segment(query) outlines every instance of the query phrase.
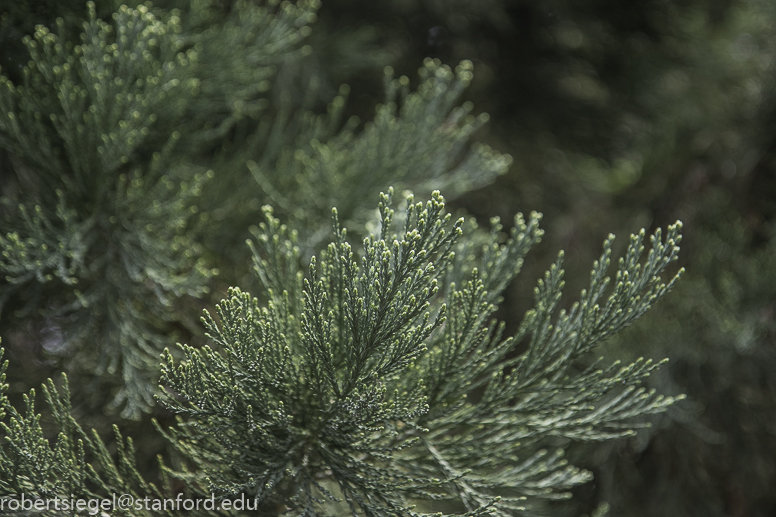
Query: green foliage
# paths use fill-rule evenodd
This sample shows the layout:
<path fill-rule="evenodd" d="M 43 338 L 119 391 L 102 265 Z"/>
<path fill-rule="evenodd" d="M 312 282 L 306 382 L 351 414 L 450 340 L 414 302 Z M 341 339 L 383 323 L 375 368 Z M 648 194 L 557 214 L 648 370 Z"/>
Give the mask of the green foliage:
<path fill-rule="evenodd" d="M 693 232 L 704 245 L 693 250 L 693 267 L 666 302 L 657 306 L 654 314 L 662 324 L 639 326 L 615 338 L 610 345 L 634 355 L 627 343 L 647 343 L 658 354 L 671 352 L 672 366 L 649 383 L 661 391 L 686 392 L 688 398 L 682 409 L 674 408 L 655 422 L 665 431 L 641 439 L 632 447 L 637 451 L 649 444 L 675 460 L 670 463 L 657 461 L 655 476 L 664 477 L 668 468 L 681 477 L 690 476 L 689 481 L 676 486 L 644 486 L 638 491 L 618 491 L 612 480 L 635 474 L 625 461 L 603 463 L 599 479 L 607 488 L 607 498 L 615 508 L 643 503 L 643 516 L 658 507 L 648 499 L 659 490 L 665 496 L 659 507 L 673 514 L 699 515 L 724 515 L 731 496 L 752 515 L 767 515 L 772 495 L 769 481 L 776 474 L 772 461 L 774 447 L 768 431 L 774 424 L 774 387 L 771 373 L 776 364 L 772 352 L 774 331 L 772 294 L 776 286 L 773 223 L 763 223 L 761 236 L 754 231 L 757 227 L 742 219 L 726 198 L 728 194 L 720 189 L 711 189 L 698 200 L 705 226 Z M 691 473 L 706 471 L 709 477 L 695 480 Z"/>
<path fill-rule="evenodd" d="M 357 208 L 363 209 L 363 199 L 391 181 L 423 190 L 446 189 L 454 196 L 490 182 L 505 171 L 512 159 L 481 145 L 469 149 L 469 138 L 487 119 L 486 114 L 476 118 L 470 115 L 472 103 L 457 104 L 462 93 L 472 79 L 472 64 L 466 60 L 456 68 L 455 73 L 438 61 L 427 60 L 419 71 L 421 80 L 417 92 L 410 93 L 408 77 L 395 79 L 391 68 L 385 70 L 386 102 L 376 109 L 375 119 L 357 136 L 353 131 L 356 120 L 351 120 L 344 130 L 334 133 L 344 102 L 343 98 L 334 99 L 329 117 L 312 120 L 295 150 L 281 156 L 271 167 L 278 169 L 273 180 L 266 177 L 269 164 L 263 166 L 255 162 L 247 162 L 260 186 L 268 190 L 269 199 L 298 218 L 305 227 L 310 228 L 323 214 L 305 207 L 317 205 L 327 210 L 330 205 L 322 202 L 339 200 L 338 207 L 343 216 L 349 218 Z M 411 139 L 405 138 L 408 133 L 416 136 Z"/>
<path fill-rule="evenodd" d="M 626 366 L 589 357 L 596 347 L 631 324 L 672 287 L 676 278 L 662 279 L 678 252 L 680 224 L 652 235 L 652 250 L 643 258 L 645 231 L 633 236 L 612 282 L 608 276 L 613 244 L 610 236 L 577 303 L 563 311 L 563 254 L 539 282 L 533 303 L 509 337 L 495 317 L 504 292 L 521 269 L 529 249 L 542 238 L 538 215 L 518 216 L 508 236 L 496 219 L 489 232 L 462 220 L 453 223 L 438 192 L 426 204 L 412 201 L 394 214 L 390 195 L 383 195 L 376 214 L 369 202 L 390 185 L 424 195 L 440 188 L 453 198 L 497 179 L 512 159 L 470 139 L 488 118 L 460 99 L 473 79 L 471 60 L 451 69 L 435 59 L 425 60 L 416 89 L 390 68 L 384 69 L 385 101 L 364 126 L 355 116 L 344 122 L 349 86 L 335 84 L 339 77 L 383 63 L 386 55 L 373 49 L 370 28 L 308 39 L 319 2 L 169 1 L 163 9 L 146 4 L 133 8 L 91 4 L 78 43 L 71 9 L 62 7 L 55 34 L 41 25 L 25 43 L 30 62 L 0 74 L 0 172 L 5 172 L 0 210 L 0 300 L 5 328 L 26 328 L 54 356 L 69 357 L 76 404 L 91 390 L 99 407 L 108 399 L 127 418 L 152 410 L 160 350 L 183 336 L 193 343 L 163 353 L 161 402 L 178 415 L 178 425 L 158 428 L 184 459 L 172 456 L 163 474 L 177 478 L 176 493 L 248 495 L 260 502 L 260 514 L 310 515 L 536 514 L 592 475 L 567 463 L 563 453 L 571 441 L 604 441 L 628 435 L 674 401 L 640 387 L 658 364 L 636 357 Z M 116 493 L 159 498 L 162 492 L 136 469 L 134 445 L 114 428 L 115 445 L 83 430 L 72 415 L 67 377 L 58 388 L 50 380 L 43 385 L 53 434 L 47 432 L 30 391 L 18 411 L 0 389 L 0 495 L 103 497 Z M 226 285 L 243 285 L 248 262 L 238 249 L 264 202 L 272 204 L 291 230 L 268 209 L 249 246 L 261 291 L 258 298 Z M 203 322 L 214 345 L 199 347 L 198 329 L 187 316 L 212 287 L 227 296 Z M 609 190 L 627 189 L 637 178 L 629 161 L 602 183 Z M 0 41 L 10 21 L 22 17 L 16 10 L 0 19 Z M 331 207 L 334 240 L 326 247 Z"/>
<path fill-rule="evenodd" d="M 210 143 L 215 138 L 224 137 L 233 126 L 244 117 L 259 118 L 268 110 L 270 104 L 268 96 L 279 68 L 288 68 L 310 52 L 309 47 L 299 45 L 311 32 L 310 24 L 316 20 L 315 10 L 321 5 L 318 1 L 300 1 L 296 3 L 271 1 L 264 5 L 243 1 L 237 2 L 227 14 L 217 8 L 215 2 L 205 0 L 193 3 L 189 8 L 186 24 L 179 36 L 184 45 L 196 52 L 195 72 L 200 89 L 194 102 L 190 103 L 187 122 L 201 132 L 194 132 L 201 142 Z"/>
<path fill-rule="evenodd" d="M 199 296 L 207 291 L 206 281 L 211 274 L 200 258 L 202 251 L 193 231 L 198 219 L 196 201 L 207 175 L 195 175 L 174 165 L 171 158 L 181 134 L 174 130 L 187 106 L 185 100 L 199 84 L 190 71 L 195 54 L 181 52 L 176 16 L 161 21 L 144 7 L 118 10 L 112 24 L 96 19 L 93 6 L 79 46 L 70 44 L 41 26 L 27 44 L 32 59 L 24 71 L 24 84 L 16 85 L 0 76 L 0 142 L 19 181 L 4 200 L 8 206 L 19 199 L 19 211 L 4 211 L 6 234 L 0 241 L 3 250 L 0 266 L 5 282 L 0 288 L 3 305 L 14 302 L 14 318 L 41 318 L 44 305 L 46 322 L 59 330 L 57 350 L 85 349 L 82 368 L 124 379 L 112 402 L 130 417 L 152 404 L 155 357 L 177 317 L 175 303 L 183 295 Z"/>
<path fill-rule="evenodd" d="M 594 245 L 600 235 L 682 219 L 686 224 L 683 259 L 690 273 L 665 303 L 635 327 L 605 345 L 605 355 L 625 359 L 672 356 L 670 367 L 651 377 L 649 385 L 666 394 L 687 393 L 688 401 L 671 409 L 636 439 L 576 450 L 574 460 L 596 472 L 597 485 L 581 491 L 569 516 L 587 511 L 599 501 L 609 501 L 614 515 L 769 516 L 776 507 L 776 454 L 772 445 L 774 385 L 773 276 L 769 253 L 773 248 L 774 200 L 774 76 L 776 11 L 773 2 L 759 0 L 707 1 L 648 1 L 631 4 L 581 0 L 423 2 L 412 0 L 399 3 L 374 3 L 360 14 L 359 22 L 390 23 L 386 38 L 405 52 L 399 70 L 430 54 L 448 63 L 465 57 L 478 64 L 469 99 L 492 114 L 487 140 L 516 158 L 510 173 L 491 186 L 464 197 L 463 206 L 476 215 L 507 214 L 526 206 L 544 212 L 550 250 L 566 248 L 569 283 L 573 287 L 598 251 Z M 519 281 L 505 296 L 508 315 L 526 306 Z M 536 276 L 544 258 L 529 263 L 524 276 Z M 335 1 L 339 8 L 332 18 L 345 11 L 347 3 Z"/>
<path fill-rule="evenodd" d="M 123 408 L 122 416 L 135 418 L 152 407 L 152 389 L 157 373 L 156 354 L 176 336 L 197 333 L 185 313 L 192 297 L 203 298 L 217 269 L 207 268 L 205 260 L 217 261 L 232 283 L 244 277 L 239 246 L 263 201 L 270 201 L 302 229 L 304 254 L 314 253 L 325 236 L 328 207 L 338 205 L 343 223 L 362 235 L 371 214 L 363 203 L 391 183 L 425 193 L 441 187 L 455 196 L 504 174 L 511 158 L 469 141 L 488 116 L 473 117 L 471 103 L 458 104 L 463 91 L 472 79 L 471 62 L 462 62 L 454 71 L 435 60 L 425 62 L 417 92 L 410 92 L 408 78 L 394 79 L 392 70 L 385 70 L 386 103 L 377 108 L 375 119 L 359 131 L 357 118 L 341 124 L 348 87 L 343 85 L 326 114 L 316 115 L 307 100 L 288 96 L 281 76 L 303 65 L 310 48 L 299 46 L 315 18 L 316 2 L 254 4 L 240 1 L 226 11 L 204 0 L 183 11 L 120 7 L 109 22 L 101 20 L 93 3 L 79 45 L 69 41 L 67 22 L 58 19 L 56 35 L 41 25 L 26 43 L 32 61 L 24 68 L 22 85 L 0 75 L 0 150 L 13 175 L 4 191 L 2 216 L 0 305 L 19 327 L 28 322 L 51 331 L 47 352 L 74 356 L 70 373 L 91 376 L 109 390 L 112 409 Z M 232 138 L 243 144 L 237 152 L 230 152 Z"/>
<path fill-rule="evenodd" d="M 240 165 L 225 168 L 247 168 L 256 183 L 245 187 L 243 176 L 235 176 L 231 184 L 235 190 L 227 198 L 228 211 L 222 205 L 216 212 L 226 214 L 240 213 L 260 199 L 271 204 L 299 228 L 301 245 L 307 255 L 315 252 L 328 233 L 328 210 L 337 205 L 342 222 L 360 235 L 364 235 L 373 210 L 365 202 L 392 184 L 397 188 L 429 193 L 435 189 L 446 190 L 453 197 L 491 182 L 506 171 L 512 159 L 482 144 L 471 143 L 472 136 L 488 119 L 486 114 L 472 116 L 473 105 L 468 101 L 459 106 L 461 95 L 472 79 L 472 63 L 464 60 L 453 70 L 436 60 L 427 60 L 419 71 L 420 81 L 416 92 L 410 92 L 408 77 L 395 78 L 392 68 L 384 71 L 386 101 L 376 108 L 374 118 L 359 131 L 359 119 L 354 117 L 341 124 L 350 87 L 343 86 L 324 114 L 317 115 L 281 100 L 279 112 L 260 123 L 255 133 L 248 138 L 244 153 L 229 158 Z"/>
<path fill-rule="evenodd" d="M 579 440 L 604 440 L 631 434 L 638 416 L 662 411 L 674 401 L 636 387 L 657 366 L 648 361 L 601 367 L 597 361 L 579 370 L 579 362 L 599 341 L 634 321 L 673 285 L 660 276 L 677 257 L 680 225 L 670 227 L 664 243 L 657 231 L 645 263 L 641 264 L 644 233 L 633 236 L 625 258 L 621 259 L 611 295 L 599 304 L 607 289 L 612 239 L 606 240 L 601 258 L 594 266 L 589 287 L 569 312 L 557 310 L 563 284 L 559 260 L 536 288 L 536 307 L 527 313 L 516 336 L 502 340 L 502 328 L 492 318 L 502 290 L 518 272 L 527 251 L 541 237 L 536 214 L 526 223 L 519 215 L 507 241 L 499 245 L 500 225 L 495 225 L 489 244 L 479 249 L 461 239 L 463 220 L 451 225 L 440 195 L 425 204 L 408 199 L 403 221 L 395 230 L 389 194 L 380 199 L 380 234 L 365 238 L 362 252 L 355 254 L 334 210 L 334 240 L 319 259 L 311 258 L 308 277 L 303 279 L 295 233 L 275 219 L 269 209 L 252 246 L 256 268 L 268 301 L 266 305 L 236 288 L 217 306 L 218 322 L 208 313 L 203 320 L 216 348 L 181 346 L 185 359 L 178 361 L 168 352 L 164 358 L 161 402 L 184 418 L 167 432 L 172 443 L 197 469 L 170 472 L 203 493 L 248 494 L 269 508 L 285 509 L 299 515 L 316 515 L 334 501 L 344 499 L 356 515 L 413 515 L 412 505 L 448 501 L 468 515 L 513 515 L 525 509 L 525 497 L 566 497 L 565 490 L 589 479 L 588 473 L 566 464 L 560 451 L 550 454 L 540 446 L 557 437 Z M 509 357 L 517 344 L 528 346 L 523 353 Z"/>
<path fill-rule="evenodd" d="M 24 496 L 28 499 L 51 499 L 57 497 L 64 501 L 107 497 L 111 494 L 128 494 L 134 497 L 162 497 L 162 492 L 154 485 L 143 480 L 135 465 L 135 449 L 131 438 L 124 439 L 118 429 L 114 427 L 116 452 L 114 457 L 96 432 L 88 436 L 71 415 L 70 396 L 67 377 L 63 375 L 60 389 L 50 379 L 42 387 L 57 433 L 55 440 L 49 440 L 41 425 L 41 414 L 34 409 L 35 389 L 24 396 L 24 411 L 19 413 L 10 403 L 5 394 L 8 386 L 4 382 L 8 361 L 4 361 L 0 367 L 0 428 L 4 434 L 0 452 L 0 498 Z M 72 515 L 70 511 L 57 511 L 53 508 L 38 513 L 45 516 Z M 117 510 L 113 515 L 152 515 L 143 511 L 124 512 Z"/>

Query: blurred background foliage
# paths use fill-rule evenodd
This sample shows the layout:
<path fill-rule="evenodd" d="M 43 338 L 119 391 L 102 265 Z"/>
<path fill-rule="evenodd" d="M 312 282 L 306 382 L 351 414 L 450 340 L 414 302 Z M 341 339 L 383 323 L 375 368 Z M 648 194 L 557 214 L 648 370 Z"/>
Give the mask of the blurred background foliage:
<path fill-rule="evenodd" d="M 688 271 L 674 292 L 627 332 L 608 343 L 602 354 L 630 359 L 671 357 L 671 363 L 650 381 L 666 394 L 687 393 L 688 399 L 654 421 L 653 427 L 630 441 L 576 449 L 575 463 L 593 470 L 596 481 L 577 490 L 573 502 L 557 506 L 558 515 L 589 513 L 607 501 L 611 515 L 767 516 L 776 514 L 776 263 L 776 75 L 776 5 L 766 0 L 646 0 L 626 3 L 609 0 L 378 0 L 323 0 L 313 30 L 295 56 L 273 71 L 274 87 L 256 107 L 283 113 L 284 101 L 323 114 L 334 102 L 341 126 L 352 115 L 370 121 L 376 104 L 385 101 L 383 67 L 389 65 L 416 85 L 416 70 L 427 56 L 452 66 L 465 58 L 474 64 L 474 79 L 465 94 L 477 111 L 490 113 L 490 122 L 478 131 L 478 139 L 513 158 L 511 169 L 488 186 L 464 193 L 453 204 L 483 220 L 495 214 L 508 221 L 516 211 L 543 211 L 546 238 L 508 294 L 499 316 L 515 329 L 509 315 L 521 314 L 531 302 L 516 293 L 527 293 L 559 249 L 565 249 L 570 292 L 579 291 L 604 237 L 610 232 L 623 236 L 642 227 L 653 229 L 681 218 L 684 223 L 682 263 Z M 84 8 L 77 2 L 29 1 L 4 5 L 0 22 L 0 66 L 12 80 L 27 59 L 21 37 L 61 16 L 73 28 L 84 18 Z M 202 198 L 207 212 L 247 228 L 267 196 L 237 174 Z M 261 127 L 249 113 L 235 118 L 196 152 L 202 169 L 228 169 L 251 158 L 237 152 Z M 218 295 L 230 284 L 248 284 L 243 233 L 218 232 L 206 245 L 222 271 L 213 288 Z M 212 2 L 206 17 L 186 21 L 204 28 L 230 13 L 232 1 Z M 119 3 L 98 1 L 98 16 L 108 16 Z M 166 0 L 155 6 L 187 8 L 185 3 Z M 240 196 L 226 198 L 223 192 L 238 189 Z"/>
<path fill-rule="evenodd" d="M 542 248 L 548 255 L 560 248 L 567 250 L 570 283 L 584 281 L 583 267 L 598 251 L 594 244 L 609 231 L 621 236 L 642 226 L 655 228 L 679 217 L 685 224 L 682 261 L 689 271 L 674 293 L 635 327 L 607 344 L 606 355 L 671 357 L 671 364 L 651 382 L 669 393 L 688 393 L 689 399 L 655 421 L 652 430 L 631 441 L 578 451 L 580 460 L 596 473 L 596 482 L 579 491 L 570 514 L 593 510 L 597 502 L 608 501 L 612 515 L 764 516 L 776 514 L 776 422 L 775 259 L 774 83 L 776 11 L 771 1 L 562 1 L 534 2 L 511 0 L 441 2 L 404 0 L 357 7 L 358 2 L 329 2 L 329 8 L 349 14 L 354 23 L 380 26 L 403 71 L 426 54 L 449 62 L 465 57 L 474 61 L 475 79 L 469 94 L 476 106 L 492 114 L 484 140 L 515 158 L 510 172 L 491 185 L 461 198 L 458 205 L 481 217 L 529 209 L 542 210 L 547 236 Z M 503 315 L 508 320 L 528 303 L 516 295 L 529 285 L 515 285 Z M 536 256 L 522 279 L 533 279 L 549 258 Z"/>

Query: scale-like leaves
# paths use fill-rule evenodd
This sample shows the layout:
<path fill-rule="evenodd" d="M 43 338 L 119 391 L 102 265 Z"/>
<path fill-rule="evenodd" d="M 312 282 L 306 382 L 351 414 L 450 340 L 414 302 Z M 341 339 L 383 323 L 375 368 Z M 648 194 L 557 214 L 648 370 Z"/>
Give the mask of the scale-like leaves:
<path fill-rule="evenodd" d="M 333 211 L 334 240 L 319 258 L 313 256 L 304 279 L 296 234 L 278 221 L 269 208 L 251 246 L 257 275 L 266 291 L 266 306 L 235 287 L 217 308 L 217 319 L 206 312 L 204 322 L 216 348 L 182 346 L 185 357 L 181 362 L 167 352 L 163 368 L 164 404 L 186 418 L 166 433 L 199 472 L 172 472 L 204 492 L 247 493 L 267 507 L 312 514 L 341 499 L 358 515 L 414 515 L 413 503 L 448 499 L 468 514 L 517 515 L 530 507 L 530 498 L 564 498 L 568 489 L 591 478 L 589 473 L 567 464 L 561 449 L 551 454 L 541 447 L 556 439 L 605 440 L 633 433 L 638 417 L 663 410 L 674 401 L 638 387 L 657 365 L 645 359 L 626 366 L 584 362 L 596 343 L 634 321 L 676 282 L 661 280 L 665 270 L 677 258 L 680 224 L 669 227 L 665 241 L 658 230 L 646 260 L 642 262 L 644 231 L 633 237 L 606 299 L 612 237 L 605 242 L 602 256 L 594 265 L 589 286 L 568 312 L 558 309 L 563 285 L 560 261 L 551 267 L 536 289 L 536 303 L 514 337 L 503 338 L 503 326 L 492 320 L 502 291 L 516 275 L 528 250 L 542 237 L 536 213 L 527 222 L 519 215 L 507 239 L 501 242 L 498 220 L 486 244 L 475 246 L 462 237 L 463 220 L 452 223 L 438 192 L 425 204 L 408 199 L 405 212 L 395 221 L 390 192 L 381 196 L 379 229 L 355 252 Z"/>

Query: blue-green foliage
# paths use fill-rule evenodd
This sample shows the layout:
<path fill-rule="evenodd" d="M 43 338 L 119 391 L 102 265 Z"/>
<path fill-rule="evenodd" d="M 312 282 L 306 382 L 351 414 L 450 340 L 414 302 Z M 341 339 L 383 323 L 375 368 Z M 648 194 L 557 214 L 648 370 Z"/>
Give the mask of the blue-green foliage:
<path fill-rule="evenodd" d="M 279 70 L 293 65 L 310 52 L 309 47 L 299 45 L 312 31 L 310 24 L 316 20 L 316 10 L 321 6 L 318 0 L 301 0 L 295 3 L 274 1 L 260 2 L 237 1 L 227 16 L 220 12 L 212 0 L 200 0 L 191 3 L 178 35 L 184 47 L 196 53 L 198 59 L 193 65 L 199 88 L 195 99 L 190 103 L 187 121 L 196 131 L 187 130 L 194 135 L 198 143 L 209 143 L 226 135 L 240 119 L 247 117 L 257 119 L 265 117 L 270 107 L 271 90 Z M 174 10 L 180 17 L 185 15 Z"/>
<path fill-rule="evenodd" d="M 565 490 L 590 478 L 589 474 L 565 463 L 561 451 L 549 454 L 541 446 L 556 437 L 578 440 L 605 440 L 633 433 L 637 416 L 662 411 L 674 401 L 637 387 L 657 365 L 643 359 L 626 366 L 599 362 L 577 370 L 578 361 L 601 340 L 635 320 L 674 284 L 660 278 L 677 256 L 680 224 L 670 227 L 664 242 L 659 231 L 652 237 L 652 248 L 642 264 L 644 231 L 633 237 L 606 299 L 612 239 L 606 240 L 601 258 L 594 265 L 589 287 L 569 312 L 557 309 L 563 285 L 560 259 L 536 288 L 536 307 L 527 313 L 516 336 L 504 339 L 501 326 L 492 319 L 502 290 L 519 271 L 524 255 L 541 237 L 536 213 L 527 223 L 519 215 L 506 242 L 499 244 L 500 227 L 497 223 L 486 246 L 478 247 L 461 238 L 463 221 L 451 222 L 438 192 L 428 203 L 414 203 L 411 197 L 397 229 L 389 194 L 381 197 L 379 234 L 366 238 L 359 253 L 352 249 L 334 211 L 334 240 L 320 256 L 311 260 L 307 277 L 303 278 L 295 232 L 280 224 L 269 209 L 252 245 L 257 275 L 265 288 L 266 305 L 235 287 L 217 309 L 218 321 L 208 313 L 203 320 L 216 347 L 181 347 L 186 359 L 179 361 L 167 352 L 163 367 L 163 403 L 185 418 L 166 434 L 196 469 L 173 473 L 205 493 L 249 494 L 270 508 L 288 508 L 294 515 L 314 515 L 341 499 L 358 515 L 411 515 L 413 504 L 430 505 L 445 499 L 468 515 L 514 515 L 525 510 L 527 496 L 566 497 Z M 528 348 L 515 356 L 517 344 Z"/>
<path fill-rule="evenodd" d="M 159 351 L 182 332 L 196 333 L 185 314 L 188 297 L 204 297 L 217 270 L 206 264 L 205 256 L 241 279 L 240 253 L 232 244 L 246 238 L 252 207 L 271 202 L 300 229 L 305 256 L 317 251 L 326 235 L 329 206 L 338 205 L 343 223 L 362 235 L 371 213 L 364 202 L 391 184 L 425 193 L 442 187 L 453 196 L 490 182 L 505 171 L 512 158 L 470 141 L 487 116 L 473 117 L 471 103 L 460 104 L 460 96 L 472 78 L 471 62 L 462 62 L 455 70 L 429 59 L 420 70 L 421 81 L 415 93 L 410 91 L 408 77 L 394 78 L 391 69 L 385 70 L 386 102 L 360 132 L 356 118 L 342 124 L 347 86 L 333 99 L 326 114 L 316 116 L 303 101 L 278 92 L 273 80 L 285 70 L 298 67 L 310 49 L 300 45 L 315 18 L 316 2 L 254 4 L 238 1 L 228 15 L 220 14 L 211 1 L 194 2 L 189 10 L 164 12 L 145 5 L 119 8 L 110 22 L 99 19 L 91 3 L 79 45 L 67 40 L 65 22 L 59 19 L 56 34 L 41 26 L 26 42 L 31 58 L 20 85 L 0 74 L 0 148 L 15 174 L 2 199 L 3 233 L 0 237 L 0 306 L 19 326 L 30 325 L 49 330 L 48 351 L 73 355 L 71 371 L 94 376 L 96 384 L 113 390 L 108 396 L 125 417 L 136 417 L 151 407 Z M 246 143 L 233 153 L 217 150 L 239 131 L 249 131 Z"/>
<path fill-rule="evenodd" d="M 0 75 L 0 146 L 8 152 L 23 192 L 11 192 L 5 204 L 20 203 L 16 211 L 9 207 L 4 225 L 8 233 L 0 237 L 0 268 L 4 282 L 0 289 L 4 303 L 13 297 L 14 316 L 40 318 L 44 306 L 46 324 L 58 330 L 59 351 L 81 348 L 84 368 L 124 379 L 113 401 L 129 417 L 152 404 L 154 360 L 170 323 L 176 321 L 175 304 L 182 295 L 203 295 L 210 272 L 200 258 L 201 250 L 192 233 L 198 218 L 196 203 L 206 176 L 172 168 L 171 157 L 181 134 L 171 128 L 178 124 L 199 81 L 190 72 L 196 54 L 180 52 L 181 44 L 175 37 L 177 17 L 160 20 L 144 7 L 119 9 L 111 24 L 95 18 L 93 5 L 89 21 L 85 23 L 81 44 L 73 45 L 41 26 L 27 44 L 32 59 L 24 71 L 24 84 L 16 85 Z"/>
<path fill-rule="evenodd" d="M 12 497 L 18 501 L 22 495 L 28 500 L 61 498 L 63 507 L 69 501 L 76 499 L 111 498 L 111 494 L 127 494 L 135 498 L 151 497 L 162 498 L 162 492 L 154 485 L 145 481 L 137 470 L 135 463 L 135 449 L 131 438 L 124 439 L 115 426 L 116 451 L 112 454 L 96 433 L 87 434 L 71 415 L 70 396 L 67 377 L 63 375 L 60 389 L 50 379 L 41 387 L 57 433 L 52 441 L 41 426 L 41 415 L 35 408 L 35 389 L 24 396 L 25 409 L 21 413 L 13 407 L 6 396 L 5 372 L 9 361 L 0 363 L 0 429 L 4 438 L 0 448 L 0 498 Z M 52 506 L 35 514 L 46 516 L 74 515 L 72 511 L 57 510 Z M 116 510 L 112 515 L 172 515 L 168 512 L 152 514 L 134 509 L 130 511 Z M 18 515 L 27 514 L 21 510 Z"/>
<path fill-rule="evenodd" d="M 347 86 L 340 87 L 340 95 L 331 102 L 326 114 L 318 115 L 302 110 L 295 113 L 284 110 L 251 138 L 251 153 L 245 157 L 247 166 L 259 186 L 258 195 L 288 217 L 302 232 L 300 245 L 307 251 L 316 251 L 328 234 L 328 210 L 337 205 L 341 221 L 361 233 L 373 210 L 366 200 L 393 185 L 397 188 L 429 193 L 436 189 L 446 191 L 452 198 L 492 182 L 505 172 L 513 159 L 482 144 L 471 142 L 473 133 L 488 120 L 488 114 L 472 115 L 473 106 L 471 102 L 460 103 L 460 97 L 472 78 L 472 63 L 464 60 L 454 70 L 430 58 L 419 71 L 420 81 L 416 91 L 411 91 L 407 76 L 396 78 L 390 66 L 384 70 L 386 102 L 376 107 L 375 118 L 358 131 L 359 120 L 354 117 L 342 126 L 340 122 L 349 90 Z"/>
<path fill-rule="evenodd" d="M 471 104 L 458 102 L 473 73 L 467 60 L 453 70 L 434 60 L 425 61 L 416 91 L 386 68 L 386 102 L 360 131 L 358 119 L 341 123 L 348 88 L 343 86 L 325 114 L 314 114 L 306 101 L 289 97 L 275 82 L 285 70 L 300 66 L 310 49 L 300 45 L 315 17 L 318 2 L 254 4 L 240 1 L 222 18 L 210 1 L 198 1 L 186 12 L 121 7 L 110 22 L 99 19 L 92 3 L 79 45 L 68 42 L 63 21 L 55 34 L 42 27 L 26 42 L 31 58 L 20 85 L 0 74 L 0 158 L 14 173 L 0 205 L 0 307 L 20 325 L 46 325 L 54 337 L 47 346 L 57 353 L 73 353 L 74 370 L 93 374 L 116 389 L 107 396 L 129 417 L 152 407 L 159 352 L 187 322 L 186 296 L 203 297 L 214 272 L 203 258 L 234 260 L 234 248 L 202 245 L 243 239 L 248 227 L 240 217 L 269 201 L 298 231 L 281 224 L 269 207 L 250 244 L 262 301 L 234 287 L 203 324 L 215 346 L 186 346 L 163 353 L 161 402 L 180 416 L 178 424 L 162 431 L 188 466 L 164 469 L 194 494 L 250 495 L 267 515 L 416 515 L 428 510 L 469 516 L 526 514 L 542 499 L 560 498 L 591 475 L 566 463 L 560 446 L 571 440 L 606 440 L 632 433 L 642 415 L 661 411 L 673 401 L 637 387 L 657 365 L 641 359 L 625 366 L 589 360 L 592 348 L 636 319 L 674 284 L 662 279 L 678 252 L 680 224 L 652 236 L 652 249 L 644 260 L 644 232 L 634 236 L 612 283 L 608 278 L 612 241 L 608 238 L 586 289 L 568 312 L 560 309 L 563 284 L 562 256 L 538 284 L 534 305 L 513 337 L 493 318 L 504 289 L 519 272 L 528 250 L 542 238 L 538 214 L 517 218 L 508 236 L 496 220 L 489 233 L 447 214 L 441 194 L 394 212 L 390 194 L 381 196 L 376 218 L 369 202 L 390 184 L 424 193 L 440 187 L 454 197 L 504 173 L 512 158 L 469 141 L 486 116 L 473 117 Z M 0 377 L 0 496 L 107 496 L 114 492 L 159 498 L 161 492 L 137 473 L 132 445 L 116 431 L 116 458 L 96 434 L 85 433 L 71 415 L 68 384 L 42 386 L 58 435 L 47 439 L 31 391 L 20 412 L 9 403 Z M 248 132 L 238 151 L 228 152 L 230 138 Z M 332 220 L 334 241 L 323 245 Z M 349 238 L 369 235 L 355 248 Z"/>

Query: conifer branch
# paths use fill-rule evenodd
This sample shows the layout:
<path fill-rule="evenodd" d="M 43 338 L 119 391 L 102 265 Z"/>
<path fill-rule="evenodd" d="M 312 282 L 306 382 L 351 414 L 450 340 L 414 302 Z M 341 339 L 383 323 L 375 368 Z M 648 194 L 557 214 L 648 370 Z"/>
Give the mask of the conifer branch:
<path fill-rule="evenodd" d="M 677 276 L 665 282 L 660 277 L 677 256 L 680 224 L 669 227 L 665 242 L 657 231 L 646 261 L 642 262 L 644 232 L 633 237 L 604 306 L 597 304 L 607 291 L 612 239 L 606 241 L 601 259 L 594 264 L 590 285 L 568 312 L 558 309 L 563 282 L 559 260 L 536 288 L 536 307 L 528 312 L 516 337 L 503 339 L 502 326 L 491 320 L 503 290 L 520 269 L 524 255 L 542 236 L 536 213 L 527 222 L 519 215 L 507 241 L 497 244 L 501 227 L 497 220 L 486 245 L 476 248 L 462 238 L 463 220 L 452 224 L 438 192 L 425 205 L 408 198 L 403 217 L 395 218 L 390 191 L 379 199 L 380 229 L 355 253 L 333 211 L 334 240 L 320 257 L 313 257 L 303 281 L 296 233 L 279 223 L 269 208 L 251 246 L 257 274 L 267 292 L 267 306 L 235 287 L 217 309 L 218 320 L 206 313 L 203 321 L 218 349 L 182 347 L 184 361 L 165 354 L 161 403 L 187 418 L 165 432 L 184 456 L 203 469 L 201 474 L 169 471 L 204 491 L 212 490 L 227 495 L 245 492 L 270 509 L 284 505 L 291 511 L 308 512 L 343 499 L 356 515 L 418 515 L 410 508 L 416 501 L 458 501 L 466 515 L 516 515 L 528 510 L 531 498 L 566 498 L 568 489 L 591 478 L 589 473 L 567 464 L 561 449 L 550 455 L 541 445 L 550 439 L 607 440 L 632 433 L 640 416 L 662 411 L 676 399 L 647 392 L 638 386 L 658 365 L 644 359 L 627 366 L 577 368 L 578 362 L 603 338 L 629 324 L 671 288 Z M 513 358 L 509 355 L 520 342 L 527 342 L 527 351 Z"/>
<path fill-rule="evenodd" d="M 19 86 L 0 74 L 0 145 L 10 156 L 18 177 L 29 190 L 26 200 L 4 198 L 5 205 L 20 207 L 4 214 L 4 235 L 0 237 L 0 273 L 6 282 L 0 285 L 0 303 L 4 307 L 11 303 L 20 309 L 14 317 L 34 317 L 45 304 L 47 324 L 58 332 L 55 354 L 78 350 L 76 363 L 81 372 L 119 378 L 118 391 L 111 404 L 126 416 L 136 418 L 153 403 L 153 382 L 157 356 L 172 325 L 178 322 L 175 306 L 183 296 L 199 296 L 207 291 L 206 281 L 214 273 L 203 263 L 195 232 L 198 221 L 197 197 L 212 173 L 196 174 L 173 165 L 173 154 L 182 134 L 175 129 L 199 85 L 192 67 L 198 57 L 192 49 L 185 52 L 179 35 L 181 20 L 175 15 L 159 18 L 145 6 L 119 8 L 110 23 L 97 18 L 95 4 L 88 3 L 89 16 L 78 45 L 66 40 L 64 21 L 59 20 L 55 33 L 40 25 L 33 37 L 25 40 L 31 59 Z"/>

